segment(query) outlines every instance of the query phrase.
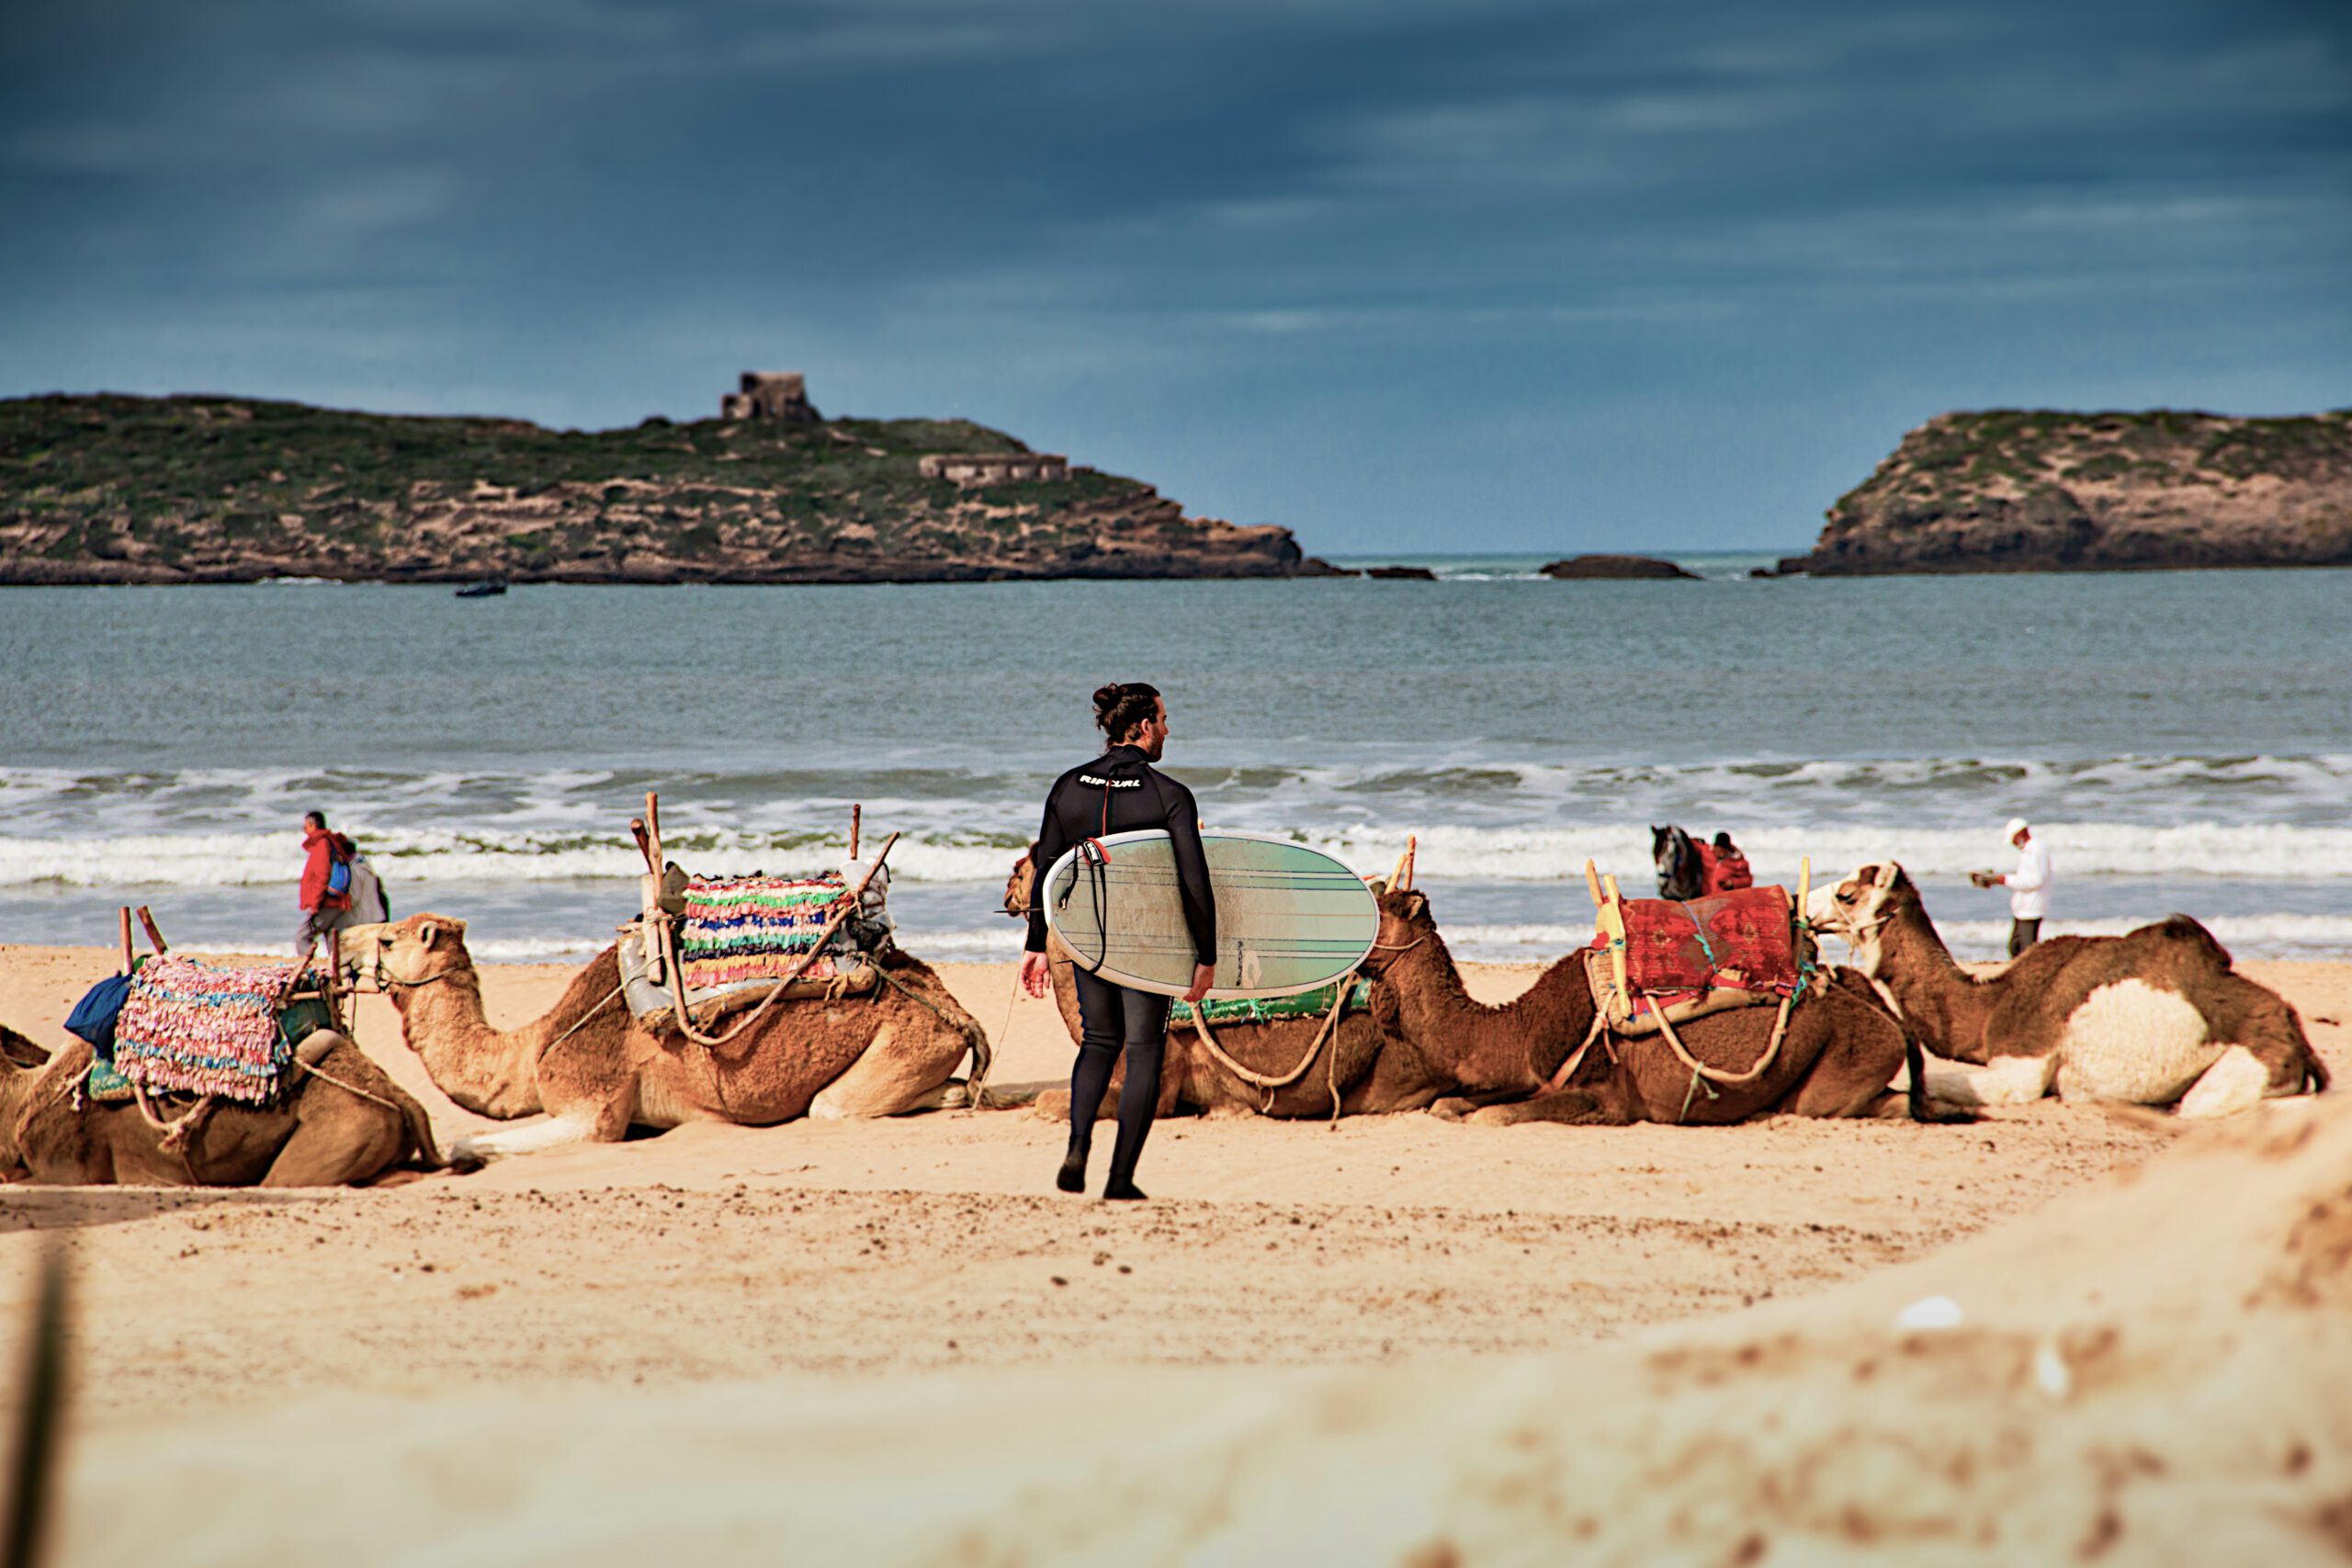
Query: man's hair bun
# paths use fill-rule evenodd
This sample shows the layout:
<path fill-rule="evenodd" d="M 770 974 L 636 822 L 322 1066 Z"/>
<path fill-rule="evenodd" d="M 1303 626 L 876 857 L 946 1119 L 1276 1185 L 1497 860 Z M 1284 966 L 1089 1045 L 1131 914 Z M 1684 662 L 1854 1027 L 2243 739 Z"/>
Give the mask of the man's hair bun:
<path fill-rule="evenodd" d="M 1114 743 L 1122 741 L 1136 726 L 1152 717 L 1160 694 L 1155 686 L 1141 682 L 1106 684 L 1097 689 L 1092 697 L 1097 725 Z"/>

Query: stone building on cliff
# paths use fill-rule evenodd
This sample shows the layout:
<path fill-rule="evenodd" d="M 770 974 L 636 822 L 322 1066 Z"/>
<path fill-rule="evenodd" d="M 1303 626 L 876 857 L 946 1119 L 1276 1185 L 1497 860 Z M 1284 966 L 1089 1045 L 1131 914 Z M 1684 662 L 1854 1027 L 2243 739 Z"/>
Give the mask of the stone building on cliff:
<path fill-rule="evenodd" d="M 821 423 L 822 416 L 807 399 L 804 373 L 744 371 L 741 376 L 739 391 L 721 395 L 721 419 L 731 420 L 766 419 L 792 423 Z"/>
<path fill-rule="evenodd" d="M 1076 473 L 1091 472 L 1090 468 L 1071 465 L 1065 456 L 1055 454 L 1014 453 L 960 454 L 928 455 L 920 459 L 919 469 L 924 478 L 947 479 L 961 487 L 992 486 L 1012 482 L 1038 482 L 1063 479 Z"/>

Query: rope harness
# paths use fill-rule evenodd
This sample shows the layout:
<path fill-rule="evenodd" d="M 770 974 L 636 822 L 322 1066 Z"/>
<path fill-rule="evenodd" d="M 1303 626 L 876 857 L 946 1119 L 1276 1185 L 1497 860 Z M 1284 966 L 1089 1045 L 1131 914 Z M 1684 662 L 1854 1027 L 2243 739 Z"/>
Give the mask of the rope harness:
<path fill-rule="evenodd" d="M 1214 1060 L 1241 1080 L 1265 1092 L 1260 1114 L 1270 1114 L 1275 1092 L 1302 1079 L 1332 1035 L 1344 1009 L 1358 970 L 1352 966 L 1339 981 L 1334 1001 L 1305 1054 L 1287 1074 L 1272 1076 L 1257 1073 L 1225 1051 L 1214 1036 L 1207 1022 L 1205 999 L 1192 1004 L 1191 1024 Z M 1327 1088 L 1332 1103 L 1331 1119 L 1336 1122 L 1340 1111 L 1340 1099 L 1336 1087 L 1336 1049 L 1327 1063 Z"/>

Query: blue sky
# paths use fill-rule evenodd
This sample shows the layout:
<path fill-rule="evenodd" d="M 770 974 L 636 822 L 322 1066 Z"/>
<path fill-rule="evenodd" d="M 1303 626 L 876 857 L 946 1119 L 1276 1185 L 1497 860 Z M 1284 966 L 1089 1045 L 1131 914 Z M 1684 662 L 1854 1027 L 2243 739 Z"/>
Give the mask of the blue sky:
<path fill-rule="evenodd" d="M 302 0 L 18 0 L 0 53 L 0 389 L 229 390 L 392 411 L 498 412 L 581 426 L 708 414 L 741 367 L 800 368 L 827 413 L 966 415 L 1159 486 L 1198 513 L 1287 524 L 1317 552 L 1798 547 L 1905 430 L 1946 408 L 2030 405 L 2303 412 L 2352 400 L 2352 7 L 2268 4 L 988 4 L 888 0 L 855 5 Z"/>

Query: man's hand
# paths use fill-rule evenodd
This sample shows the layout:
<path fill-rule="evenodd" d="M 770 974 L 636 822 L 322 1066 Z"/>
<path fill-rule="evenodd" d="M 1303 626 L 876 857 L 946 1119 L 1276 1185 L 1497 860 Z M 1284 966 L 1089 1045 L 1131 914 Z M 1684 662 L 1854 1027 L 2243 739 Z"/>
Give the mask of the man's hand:
<path fill-rule="evenodd" d="M 1182 998 L 1189 1004 L 1198 1004 L 1211 987 L 1214 977 L 1214 968 L 1211 964 L 1196 964 L 1193 983 L 1190 988 Z"/>
<path fill-rule="evenodd" d="M 1049 988 L 1050 977 L 1050 966 L 1047 954 L 1042 952 L 1024 952 L 1019 972 L 1020 984 L 1032 998 L 1044 997 Z"/>

